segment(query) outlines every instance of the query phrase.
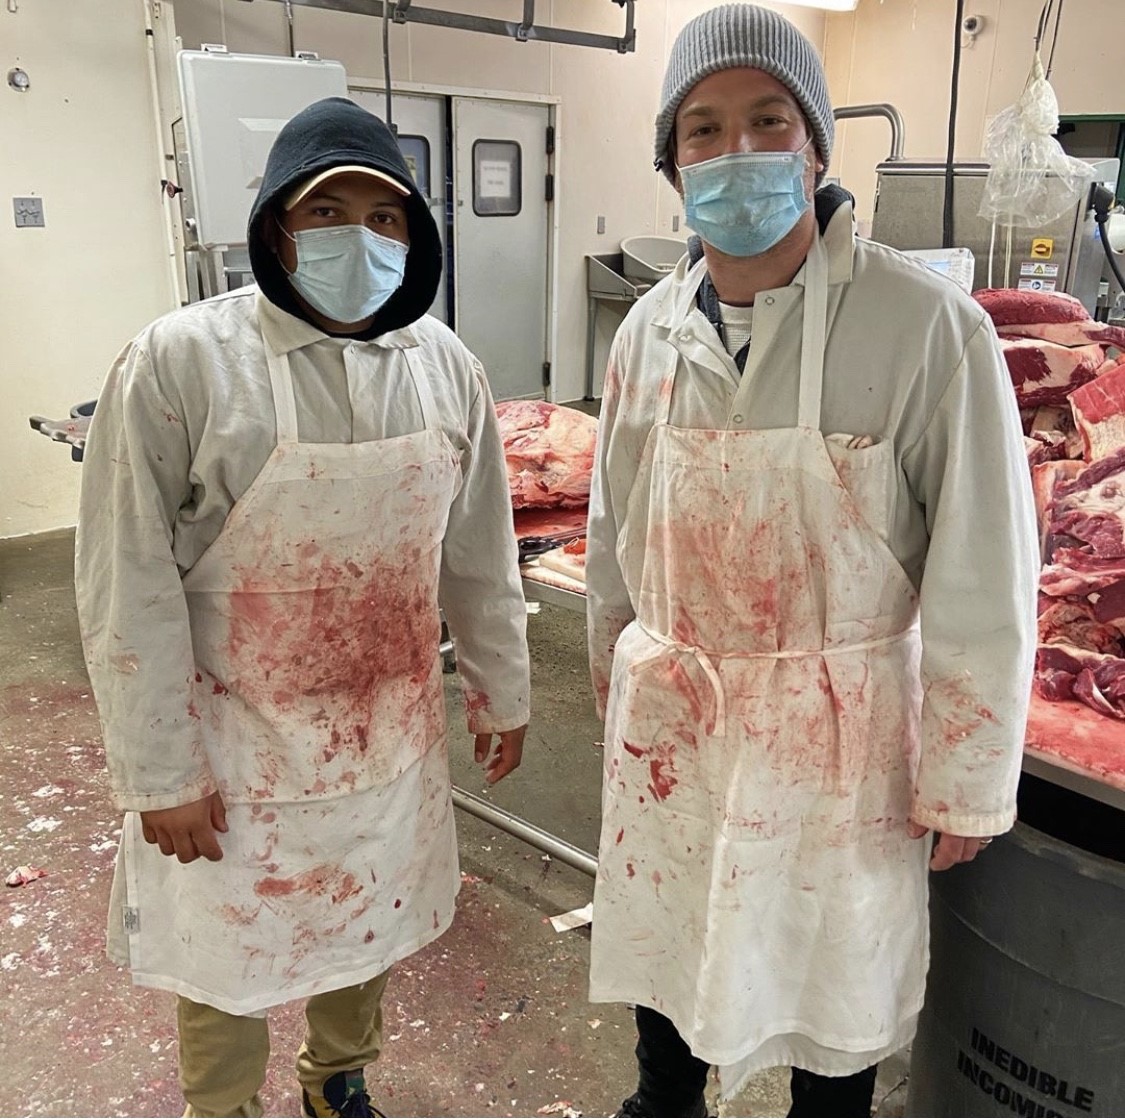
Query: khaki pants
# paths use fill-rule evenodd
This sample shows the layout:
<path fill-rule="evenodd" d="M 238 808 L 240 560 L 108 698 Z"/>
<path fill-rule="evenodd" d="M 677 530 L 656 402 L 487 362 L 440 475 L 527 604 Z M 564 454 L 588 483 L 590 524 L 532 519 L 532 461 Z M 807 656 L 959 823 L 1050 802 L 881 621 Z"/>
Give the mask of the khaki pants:
<path fill-rule="evenodd" d="M 179 997 L 177 1011 L 179 1034 L 179 1077 L 187 1107 L 184 1117 L 261 1117 L 264 1110 L 257 1094 L 264 1080 L 270 1049 L 267 1019 L 231 1015 L 207 1005 Z M 296 1061 L 298 1080 L 307 1092 L 320 1095 L 324 1081 L 336 1073 L 363 1068 L 379 1056 L 382 1040 L 381 1000 L 390 971 L 362 984 L 311 997 L 306 1004 L 307 1031 Z"/>

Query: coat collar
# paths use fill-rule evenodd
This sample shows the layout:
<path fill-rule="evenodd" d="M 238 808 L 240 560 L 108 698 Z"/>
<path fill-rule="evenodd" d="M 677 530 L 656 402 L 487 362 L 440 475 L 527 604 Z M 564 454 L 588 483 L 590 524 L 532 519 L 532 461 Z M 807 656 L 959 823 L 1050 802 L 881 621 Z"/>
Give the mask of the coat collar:
<path fill-rule="evenodd" d="M 696 306 L 696 295 L 707 273 L 706 260 L 702 257 L 694 264 L 686 253 L 669 278 L 661 283 L 660 290 L 654 292 L 657 302 L 652 318 L 652 325 L 670 330 L 682 323 Z M 822 231 L 818 231 L 828 256 L 828 282 L 830 287 L 850 283 L 853 277 L 856 236 L 852 202 L 850 198 L 837 206 Z M 803 287 L 805 268 L 803 264 L 789 287 Z"/>
<path fill-rule="evenodd" d="M 277 354 L 286 354 L 325 339 L 336 339 L 344 343 L 351 342 L 361 346 L 372 346 L 385 349 L 402 349 L 418 345 L 417 339 L 411 327 L 404 327 L 365 341 L 327 334 L 308 322 L 289 314 L 274 304 L 259 290 L 256 295 L 256 312 L 263 336 L 268 346 Z"/>

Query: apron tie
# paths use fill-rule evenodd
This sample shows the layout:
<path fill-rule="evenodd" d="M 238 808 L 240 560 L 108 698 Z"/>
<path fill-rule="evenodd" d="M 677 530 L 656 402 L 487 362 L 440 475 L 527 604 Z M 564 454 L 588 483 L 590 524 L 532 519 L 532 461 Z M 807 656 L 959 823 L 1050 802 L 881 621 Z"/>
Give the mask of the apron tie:
<path fill-rule="evenodd" d="M 918 630 L 917 622 L 897 633 L 856 643 L 815 650 L 784 650 L 772 652 L 718 652 L 686 644 L 652 630 L 638 621 L 637 625 L 658 647 L 651 652 L 638 658 L 630 664 L 628 672 L 632 675 L 663 657 L 669 651 L 694 657 L 712 687 L 714 702 L 713 715 L 706 732 L 709 736 L 724 736 L 726 727 L 726 702 L 725 691 L 716 663 L 725 660 L 785 660 L 818 656 L 825 657 L 862 652 L 892 645 L 904 640 Z"/>

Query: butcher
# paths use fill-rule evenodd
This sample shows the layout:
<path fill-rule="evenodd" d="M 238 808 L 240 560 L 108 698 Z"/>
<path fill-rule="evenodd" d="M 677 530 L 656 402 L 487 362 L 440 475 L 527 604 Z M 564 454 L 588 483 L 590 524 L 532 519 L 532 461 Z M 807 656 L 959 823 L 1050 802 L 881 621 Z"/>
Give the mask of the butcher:
<path fill-rule="evenodd" d="M 76 582 L 84 649 L 104 731 L 110 780 L 125 817 L 111 901 L 108 951 L 140 984 L 176 993 L 181 1085 L 190 1117 L 258 1116 L 269 1048 L 266 1009 L 306 997 L 307 1033 L 296 1062 L 305 1116 L 375 1116 L 363 1074 L 381 1050 L 381 1000 L 390 966 L 440 936 L 450 925 L 459 884 L 440 659 L 440 604 L 457 642 L 476 757 L 493 783 L 519 765 L 528 713 L 529 668 L 510 502 L 496 416 L 482 367 L 446 327 L 426 314 L 439 284 L 442 256 L 438 231 L 389 127 L 348 100 L 334 98 L 315 103 L 285 125 L 273 146 L 249 221 L 248 242 L 256 284 L 182 309 L 155 321 L 127 346 L 110 371 L 88 436 L 77 543 Z"/>
<path fill-rule="evenodd" d="M 833 150 L 833 115 L 821 62 L 811 44 L 778 13 L 739 3 L 709 10 L 686 25 L 671 49 L 655 129 L 655 163 L 681 195 L 693 237 L 675 271 L 634 304 L 613 341 L 606 376 L 588 532 L 589 652 L 598 705 L 606 720 L 602 824 L 591 957 L 591 999 L 636 1004 L 639 1081 L 621 1116 L 704 1116 L 708 1067 L 718 1066 L 725 1096 L 764 1066 L 791 1066 L 792 1116 L 869 1116 L 877 1062 L 910 1042 L 923 998 L 928 957 L 927 874 L 967 862 L 1012 825 L 1035 642 L 1036 526 L 1019 417 L 988 316 L 949 281 L 891 249 L 856 238 L 851 196 L 821 182 Z"/>

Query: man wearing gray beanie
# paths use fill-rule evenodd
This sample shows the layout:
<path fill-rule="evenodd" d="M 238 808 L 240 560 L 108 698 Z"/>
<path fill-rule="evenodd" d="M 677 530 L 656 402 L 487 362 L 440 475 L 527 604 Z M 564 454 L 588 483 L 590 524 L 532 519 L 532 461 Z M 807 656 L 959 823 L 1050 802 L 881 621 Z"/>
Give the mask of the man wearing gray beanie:
<path fill-rule="evenodd" d="M 655 162 L 681 195 L 694 237 L 675 271 L 634 304 L 613 342 L 607 370 L 588 532 L 588 609 L 592 678 L 606 726 L 603 813 L 591 955 L 591 999 L 637 1005 L 639 1084 L 620 1115 L 705 1116 L 708 1069 L 717 1065 L 724 1097 L 766 1066 L 791 1065 L 792 1116 L 869 1116 L 877 1062 L 910 1042 L 922 1002 L 928 961 L 927 873 L 969 861 L 1012 825 L 1035 643 L 1037 530 L 1016 404 L 988 316 L 951 282 L 891 249 L 855 237 L 851 196 L 835 185 L 817 189 L 833 153 L 833 116 L 822 65 L 813 47 L 785 18 L 758 6 L 728 3 L 689 22 L 671 50 L 655 132 Z"/>

